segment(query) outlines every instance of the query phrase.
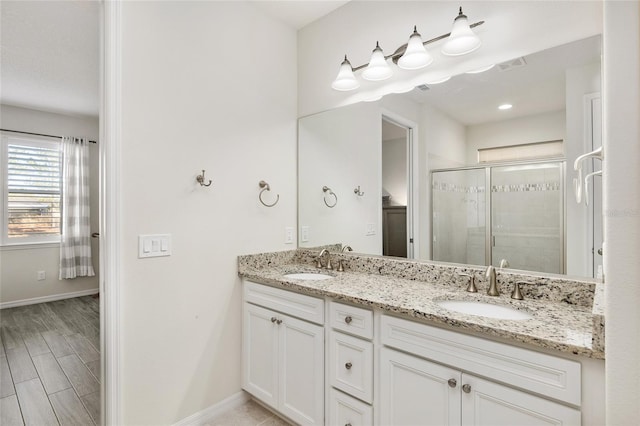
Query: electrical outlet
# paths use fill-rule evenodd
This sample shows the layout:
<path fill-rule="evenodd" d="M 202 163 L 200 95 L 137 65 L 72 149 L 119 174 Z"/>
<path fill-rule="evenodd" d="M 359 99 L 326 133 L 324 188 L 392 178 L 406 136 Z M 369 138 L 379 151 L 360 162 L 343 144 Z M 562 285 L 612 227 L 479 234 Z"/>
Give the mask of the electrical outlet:
<path fill-rule="evenodd" d="M 310 236 L 310 227 L 308 226 L 302 226 L 301 229 L 301 242 L 309 242 Z"/>
<path fill-rule="evenodd" d="M 46 279 L 46 272 L 44 271 L 37 271 L 37 279 L 38 281 L 42 281 Z"/>
<path fill-rule="evenodd" d="M 367 224 L 366 225 L 366 234 L 367 236 L 371 236 L 376 234 L 375 229 L 375 224 L 373 223 L 369 223 Z"/>
<path fill-rule="evenodd" d="M 285 227 L 285 238 L 284 243 L 287 244 L 292 244 L 294 241 L 294 228 L 292 227 Z"/>

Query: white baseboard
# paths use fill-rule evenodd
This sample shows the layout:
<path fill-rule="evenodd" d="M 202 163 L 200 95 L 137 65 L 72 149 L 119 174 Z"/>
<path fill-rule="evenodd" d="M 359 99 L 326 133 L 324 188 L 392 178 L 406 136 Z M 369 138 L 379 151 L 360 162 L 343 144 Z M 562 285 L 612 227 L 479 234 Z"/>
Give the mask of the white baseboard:
<path fill-rule="evenodd" d="M 246 403 L 250 398 L 246 392 L 240 391 L 221 401 L 203 410 L 193 414 L 188 417 L 181 420 L 172 426 L 199 426 L 216 419 L 225 413 Z"/>
<path fill-rule="evenodd" d="M 98 288 L 93 289 L 85 290 L 74 292 L 38 297 L 29 299 L 24 299 L 15 301 L 7 302 L 0 303 L 0 309 L 12 308 L 15 307 L 29 305 L 42 303 L 60 300 L 78 297 L 96 294 L 100 292 Z"/>

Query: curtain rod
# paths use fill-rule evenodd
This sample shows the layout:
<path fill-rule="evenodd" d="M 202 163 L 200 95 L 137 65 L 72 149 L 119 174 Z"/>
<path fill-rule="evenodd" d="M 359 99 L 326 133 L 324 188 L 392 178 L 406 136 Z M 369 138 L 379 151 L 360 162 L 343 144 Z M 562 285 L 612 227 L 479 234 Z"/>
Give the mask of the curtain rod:
<path fill-rule="evenodd" d="M 54 138 L 62 139 L 62 136 L 58 136 L 45 134 L 28 132 L 12 130 L 8 129 L 0 129 L 0 131 L 10 132 L 36 136 L 40 136 Z M 96 144 L 98 142 L 90 140 L 89 142 L 92 143 Z"/>

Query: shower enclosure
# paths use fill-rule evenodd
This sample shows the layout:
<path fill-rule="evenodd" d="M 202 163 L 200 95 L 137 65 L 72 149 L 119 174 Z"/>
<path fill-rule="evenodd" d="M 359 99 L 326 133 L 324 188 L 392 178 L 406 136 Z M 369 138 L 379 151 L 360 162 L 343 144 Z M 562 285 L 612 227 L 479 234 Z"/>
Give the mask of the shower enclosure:
<path fill-rule="evenodd" d="M 565 198 L 564 194 L 565 164 L 561 161 L 547 161 L 480 166 L 463 168 L 435 170 L 431 172 L 432 240 L 432 260 L 469 264 L 499 266 L 502 259 L 508 260 L 510 268 L 555 273 L 565 273 Z"/>

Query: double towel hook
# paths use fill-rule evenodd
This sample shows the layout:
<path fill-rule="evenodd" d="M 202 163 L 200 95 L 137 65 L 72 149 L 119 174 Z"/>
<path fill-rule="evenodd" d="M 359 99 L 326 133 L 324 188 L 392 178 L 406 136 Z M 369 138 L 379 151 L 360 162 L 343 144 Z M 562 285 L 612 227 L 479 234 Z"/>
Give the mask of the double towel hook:
<path fill-rule="evenodd" d="M 204 183 L 205 181 L 205 171 L 203 168 L 202 173 L 202 174 L 197 176 L 196 179 L 197 182 L 202 186 L 208 187 L 209 186 L 212 184 L 212 180 L 210 178 L 208 182 L 209 183 Z"/>
<path fill-rule="evenodd" d="M 265 203 L 265 202 L 262 198 L 263 193 L 266 191 L 270 191 L 270 187 L 268 183 L 266 181 L 262 180 L 259 183 L 259 187 L 263 189 L 259 192 L 259 200 L 264 206 L 268 207 L 272 207 L 276 205 L 278 203 L 279 199 L 279 194 L 277 194 L 276 200 L 271 204 Z"/>
<path fill-rule="evenodd" d="M 591 158 L 598 159 L 602 161 L 604 159 L 604 155 L 603 148 L 601 147 L 593 151 L 582 155 L 577 158 L 574 163 L 574 169 L 577 173 L 577 177 L 573 179 L 575 197 L 578 204 L 582 202 L 584 192 L 585 196 L 585 200 L 588 205 L 588 195 L 586 195 L 587 186 L 586 182 L 588 178 L 593 176 L 597 173 L 592 173 L 588 175 L 584 178 L 585 186 L 583 191 L 583 172 L 582 168 L 584 160 Z"/>
<path fill-rule="evenodd" d="M 332 208 L 336 206 L 338 200 L 337 196 L 329 187 L 325 186 L 323 186 L 323 191 L 325 194 L 323 198 L 324 203 L 327 207 Z M 335 200 L 332 205 L 329 204 L 326 197 L 327 193 L 335 198 Z"/>

